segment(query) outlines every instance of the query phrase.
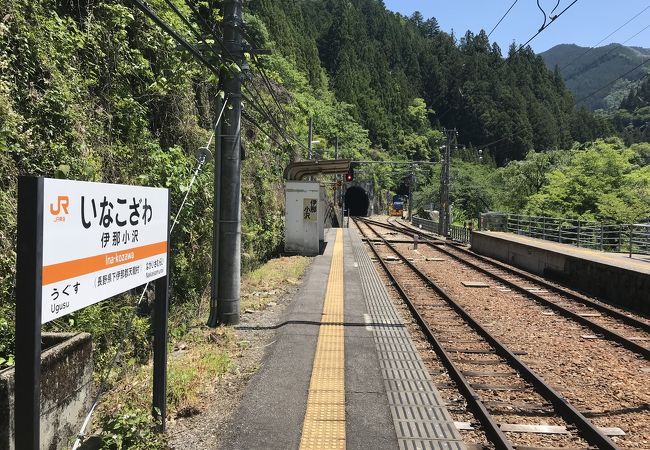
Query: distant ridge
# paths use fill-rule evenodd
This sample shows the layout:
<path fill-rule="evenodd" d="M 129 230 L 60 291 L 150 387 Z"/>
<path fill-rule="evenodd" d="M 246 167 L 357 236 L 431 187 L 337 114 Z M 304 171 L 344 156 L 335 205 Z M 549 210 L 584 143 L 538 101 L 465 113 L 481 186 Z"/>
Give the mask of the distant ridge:
<path fill-rule="evenodd" d="M 551 71 L 557 66 L 569 90 L 573 93 L 576 100 L 580 100 L 643 62 L 650 57 L 650 49 L 639 47 L 630 47 L 613 43 L 606 46 L 594 48 L 587 53 L 588 47 L 583 47 L 573 44 L 560 44 L 540 54 Z M 607 110 L 616 109 L 632 88 L 637 86 L 639 81 L 646 73 L 650 72 L 650 61 L 646 66 L 634 71 L 613 85 L 580 103 L 591 110 L 603 109 Z"/>

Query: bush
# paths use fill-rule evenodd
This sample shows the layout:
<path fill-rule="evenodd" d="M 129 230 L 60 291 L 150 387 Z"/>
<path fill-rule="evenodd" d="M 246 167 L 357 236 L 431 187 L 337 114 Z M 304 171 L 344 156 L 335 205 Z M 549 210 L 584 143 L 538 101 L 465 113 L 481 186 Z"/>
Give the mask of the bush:
<path fill-rule="evenodd" d="M 102 420 L 101 425 L 102 432 L 101 437 L 102 449 L 111 450 L 153 450 L 166 448 L 164 437 L 155 431 L 155 426 L 152 422 L 150 411 L 127 407 L 121 414 L 106 417 Z"/>

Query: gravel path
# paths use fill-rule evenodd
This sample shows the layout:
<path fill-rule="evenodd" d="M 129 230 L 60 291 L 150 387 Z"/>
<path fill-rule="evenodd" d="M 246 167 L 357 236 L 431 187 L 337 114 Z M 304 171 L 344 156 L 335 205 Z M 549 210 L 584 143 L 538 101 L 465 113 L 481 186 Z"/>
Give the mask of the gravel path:
<path fill-rule="evenodd" d="M 266 350 L 274 342 L 275 330 L 235 330 L 236 340 L 241 343 L 240 350 L 233 358 L 234 367 L 220 381 L 215 382 L 213 391 L 205 393 L 204 399 L 198 407 L 198 414 L 191 417 L 172 420 L 168 425 L 167 436 L 170 448 L 188 450 L 218 449 L 219 439 L 226 427 L 229 419 L 239 402 L 249 381 L 260 367 Z M 241 316 L 240 326 L 253 325 L 263 327 L 273 326 L 281 321 L 285 309 L 300 286 L 287 286 L 287 291 L 268 305 L 264 310 L 246 312 Z"/>

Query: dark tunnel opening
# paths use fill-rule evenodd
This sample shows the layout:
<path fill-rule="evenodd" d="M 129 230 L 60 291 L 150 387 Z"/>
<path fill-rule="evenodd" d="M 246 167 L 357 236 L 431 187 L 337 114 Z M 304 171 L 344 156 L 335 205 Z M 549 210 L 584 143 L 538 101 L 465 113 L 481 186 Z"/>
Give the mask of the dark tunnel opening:
<path fill-rule="evenodd" d="M 347 189 L 345 196 L 346 210 L 347 208 L 349 216 L 367 216 L 369 207 L 369 197 L 363 188 L 356 186 L 352 186 Z"/>

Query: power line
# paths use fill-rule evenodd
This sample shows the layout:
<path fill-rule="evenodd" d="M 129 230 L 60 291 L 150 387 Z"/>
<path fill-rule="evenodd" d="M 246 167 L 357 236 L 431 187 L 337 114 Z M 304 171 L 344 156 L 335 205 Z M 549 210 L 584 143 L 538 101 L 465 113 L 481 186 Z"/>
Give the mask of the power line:
<path fill-rule="evenodd" d="M 489 38 L 491 35 L 501 23 L 509 13 L 516 4 L 518 1 L 519 0 L 515 0 L 505 13 L 498 22 L 489 33 L 487 37 Z"/>
<path fill-rule="evenodd" d="M 516 50 L 509 58 L 515 55 L 524 48 L 531 42 L 540 34 L 545 30 L 560 17 L 569 9 L 579 0 L 575 0 L 565 8 L 558 14 L 550 18 L 550 20 L 547 24 L 545 21 L 541 28 L 529 39 Z M 556 9 L 554 8 L 553 12 Z"/>
<path fill-rule="evenodd" d="M 284 145 L 280 142 L 273 136 L 262 127 L 254 118 L 244 111 L 243 110 L 242 115 L 242 116 L 245 120 L 258 129 L 266 136 L 274 142 L 278 147 L 282 147 Z"/>
<path fill-rule="evenodd" d="M 200 51 L 181 36 L 168 24 L 163 20 L 146 4 L 139 0 L 130 0 L 132 3 L 161 28 L 197 59 L 201 62 L 209 69 L 218 75 L 220 71 L 202 55 Z"/>
<path fill-rule="evenodd" d="M 241 67 L 236 63 L 237 60 L 233 54 L 227 49 L 222 40 L 213 30 L 209 23 L 207 23 L 200 13 L 196 8 L 191 2 L 190 0 L 185 0 L 186 5 L 188 6 L 199 20 L 212 36 L 216 42 L 226 55 L 229 59 L 230 62 L 236 65 L 238 70 L 241 71 Z M 233 73 L 231 68 L 227 68 Z"/>
<path fill-rule="evenodd" d="M 266 72 L 263 65 L 255 53 L 253 51 L 253 58 L 257 68 L 266 88 L 280 111 L 284 116 L 287 123 L 290 119 L 289 114 L 278 99 L 269 77 Z M 245 37 L 254 47 L 259 48 L 262 46 L 244 28 L 243 33 Z M 293 133 L 289 132 L 288 133 L 299 146 L 308 151 L 308 149 Z M 253 86 L 260 95 L 255 86 Z M 267 110 L 270 110 L 267 105 Z"/>
<path fill-rule="evenodd" d="M 264 119 L 280 134 L 287 144 L 292 145 L 291 141 L 284 131 L 281 126 L 277 124 L 272 116 L 252 99 L 244 94 L 243 97 Z M 294 142 L 305 148 L 304 144 L 294 138 L 293 137 Z"/>
<path fill-rule="evenodd" d="M 615 79 L 599 88 L 588 95 L 576 101 L 576 104 L 580 103 L 590 98 L 599 92 L 605 89 L 613 84 L 617 81 L 621 79 L 645 65 L 650 62 L 650 58 L 647 59 L 632 69 L 626 72 Z"/>
<path fill-rule="evenodd" d="M 602 58 L 608 55 L 613 52 L 613 51 L 622 47 L 628 42 L 636 37 L 643 32 L 650 28 L 649 24 L 642 29 L 626 40 L 619 44 L 611 48 L 606 52 L 602 54 L 599 58 Z M 564 67 L 559 70 L 562 70 L 567 67 L 568 67 L 568 65 Z"/>
<path fill-rule="evenodd" d="M 270 80 L 263 66 L 259 60 L 256 55 L 253 54 L 253 57 L 256 64 L 256 68 L 257 68 L 271 95 L 276 104 L 285 117 L 286 121 L 288 118 L 288 114 L 285 108 L 283 108 L 278 98 L 277 97 Z"/>
<path fill-rule="evenodd" d="M 199 41 L 201 41 L 213 51 L 215 55 L 219 58 L 222 56 L 218 50 L 212 45 L 206 42 L 205 38 L 196 28 L 190 21 L 177 7 L 172 0 L 164 0 L 165 2 L 189 29 L 195 36 Z M 233 75 L 236 76 L 236 72 L 227 64 L 223 64 L 223 67 Z M 225 49 L 225 48 L 219 39 L 218 40 L 215 35 L 215 41 L 220 44 L 221 47 Z"/>
<path fill-rule="evenodd" d="M 622 25 L 602 39 L 597 43 L 588 49 L 583 53 L 576 58 L 573 59 L 559 70 L 561 71 L 568 67 L 583 57 L 597 47 L 606 40 L 619 31 L 647 10 L 650 9 L 650 4 L 648 6 L 638 13 L 631 18 Z M 630 39 L 637 36 L 635 35 Z"/>

